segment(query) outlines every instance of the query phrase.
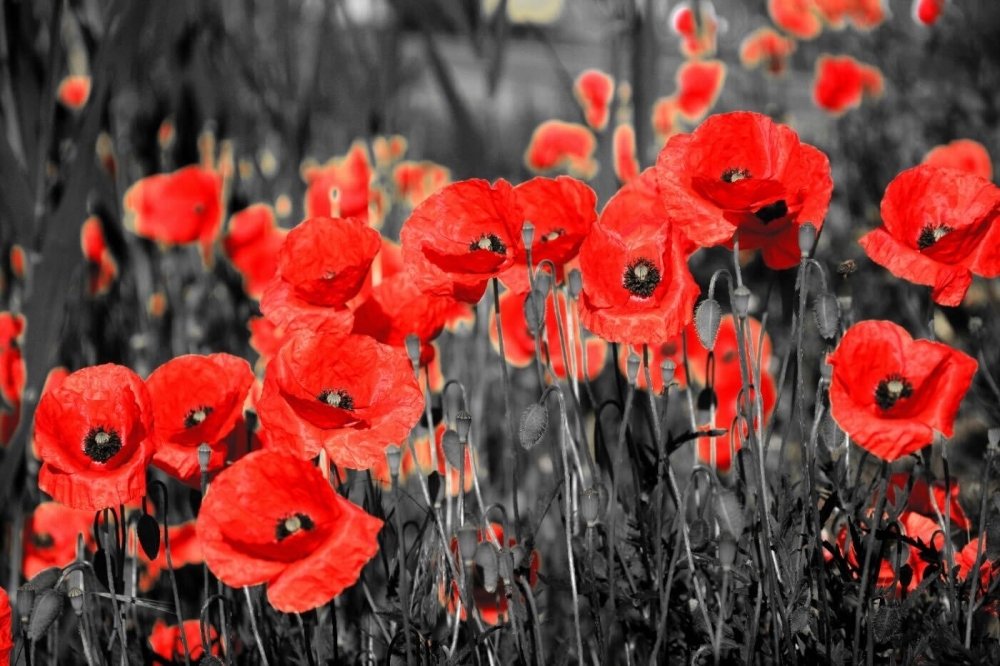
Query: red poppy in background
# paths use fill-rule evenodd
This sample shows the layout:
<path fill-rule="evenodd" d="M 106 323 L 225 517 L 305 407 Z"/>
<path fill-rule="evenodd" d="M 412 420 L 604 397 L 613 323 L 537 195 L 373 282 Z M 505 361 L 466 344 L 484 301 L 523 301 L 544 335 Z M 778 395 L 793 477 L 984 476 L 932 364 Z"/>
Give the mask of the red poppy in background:
<path fill-rule="evenodd" d="M 641 171 L 637 156 L 635 128 L 629 123 L 621 123 L 615 127 L 613 138 L 613 155 L 614 171 L 620 183 L 624 184 L 637 177 Z"/>
<path fill-rule="evenodd" d="M 947 495 L 945 484 L 939 481 L 933 483 L 930 489 L 925 479 L 919 477 L 914 479 L 910 492 L 907 498 L 907 509 L 928 517 L 936 518 L 935 504 L 943 516 L 949 503 L 950 507 L 951 524 L 960 529 L 965 530 L 971 528 L 971 523 L 965 513 L 959 501 L 959 494 L 960 490 L 957 481 L 952 480 L 950 502 L 946 500 Z M 895 502 L 897 493 L 903 494 L 911 476 L 906 471 L 891 475 L 886 495 L 889 502 Z"/>
<path fill-rule="evenodd" d="M 0 663 L 8 663 L 10 653 L 13 647 L 13 631 L 11 615 L 11 605 L 6 591 L 0 587 Z"/>
<path fill-rule="evenodd" d="M 25 320 L 23 316 L 7 312 L 0 312 L 0 445 L 6 445 L 10 440 L 19 422 L 23 394 L 26 378 L 26 369 L 19 342 L 25 330 Z"/>
<path fill-rule="evenodd" d="M 882 0 L 811 0 L 814 4 L 819 16 L 836 29 L 842 29 L 848 21 L 858 30 L 870 30 L 884 22 L 887 16 L 886 10 Z"/>
<path fill-rule="evenodd" d="M 223 213 L 222 200 L 222 174 L 199 166 L 189 166 L 168 174 L 158 174 L 146 177 L 132 185 L 124 195 L 125 225 L 135 234 L 164 245 L 175 245 L 200 242 L 205 257 L 210 256 L 208 252 L 221 226 Z"/>
<path fill-rule="evenodd" d="M 243 414 L 243 407 L 255 378 L 247 360 L 225 353 L 208 355 L 183 355 L 166 362 L 151 373 L 146 382 L 153 403 L 154 425 L 153 435 L 156 446 L 153 464 L 181 480 L 197 479 L 200 474 L 198 451 L 200 444 L 207 444 L 211 449 L 208 471 L 219 470 L 226 463 L 227 437 Z"/>
<path fill-rule="evenodd" d="M 367 151 L 363 142 L 356 141 L 345 156 L 332 158 L 324 165 L 307 164 L 302 167 L 302 175 L 307 185 L 304 208 L 307 218 L 321 217 L 344 218 L 359 217 L 367 223 L 369 219 L 369 206 L 371 198 L 370 185 L 372 178 L 372 171 Z"/>
<path fill-rule="evenodd" d="M 684 118 L 692 122 L 700 120 L 714 105 L 721 91 L 725 81 L 726 67 L 722 61 L 716 60 L 709 61 L 692 61 L 683 63 L 679 68 L 675 77 L 677 88 L 676 96 L 678 113 Z"/>
<path fill-rule="evenodd" d="M 586 179 L 593 178 L 597 171 L 598 165 L 593 157 L 597 144 L 596 139 L 591 131 L 583 125 L 556 120 L 548 120 L 539 125 L 533 132 L 524 160 L 527 167 L 533 172 L 542 173 L 565 169 L 569 174 Z"/>
<path fill-rule="evenodd" d="M 692 319 L 694 303 L 700 291 L 687 267 L 690 245 L 676 229 L 675 222 L 663 205 L 653 168 L 647 169 L 636 179 L 623 186 L 607 203 L 580 251 L 580 265 L 583 281 L 583 290 L 580 296 L 581 318 L 587 328 L 608 341 L 638 344 L 662 342 L 671 339 Z"/>
<path fill-rule="evenodd" d="M 658 157 L 656 169 L 665 213 L 684 234 L 700 247 L 727 244 L 731 247 L 734 236 L 738 231 L 740 250 L 761 248 L 765 264 L 772 269 L 791 268 L 799 263 L 798 228 L 807 222 L 820 227 L 826 214 L 833 188 L 829 163 L 825 154 L 810 145 L 801 143 L 795 131 L 761 114 L 749 112 L 734 112 L 711 116 L 690 134 L 672 136 Z"/>
<path fill-rule="evenodd" d="M 462 494 L 461 486 L 466 494 L 474 489 L 474 474 L 472 458 L 467 447 L 464 461 L 465 469 L 464 486 L 462 486 L 461 471 L 448 464 L 443 447 L 443 438 L 446 428 L 445 423 L 438 423 L 435 429 L 436 437 L 435 465 L 432 459 L 430 439 L 425 432 L 414 438 L 413 446 L 414 456 L 409 446 L 403 447 L 400 469 L 400 483 L 416 472 L 427 476 L 436 470 L 445 481 L 445 490 L 452 498 Z M 386 488 L 391 488 L 391 476 L 387 460 L 384 459 L 371 467 L 371 476 Z"/>
<path fill-rule="evenodd" d="M 453 183 L 428 198 L 414 210 L 403 226 L 400 234 L 404 261 L 414 284 L 421 290 L 473 303 L 481 299 L 488 281 L 503 274 L 523 252 L 521 230 L 525 218 L 517 205 L 513 187 L 501 178 L 492 187 L 486 180 L 472 179 Z"/>
<path fill-rule="evenodd" d="M 841 114 L 860 105 L 864 96 L 881 96 L 883 88 L 883 76 L 877 67 L 866 65 L 849 56 L 837 56 L 825 54 L 817 58 L 813 90 L 813 100 L 818 107 L 834 115 Z"/>
<path fill-rule="evenodd" d="M 979 559 L 979 588 L 976 596 L 986 595 L 990 589 L 993 582 L 1000 571 L 1000 566 L 990 561 L 985 541 L 987 537 L 983 535 L 984 542 L 980 553 L 980 537 L 973 538 L 959 551 L 955 553 L 955 564 L 959 567 L 958 580 L 967 580 L 973 567 Z M 987 600 L 983 608 L 994 616 L 1000 615 L 997 599 L 993 598 L 992 600 Z"/>
<path fill-rule="evenodd" d="M 377 165 L 381 167 L 387 167 L 402 159 L 406 152 L 408 147 L 408 141 L 404 136 L 396 134 L 388 137 L 382 136 L 375 137 L 372 142 L 372 151 Z"/>
<path fill-rule="evenodd" d="M 677 101 L 675 96 L 661 97 L 654 103 L 650 120 L 652 128 L 660 141 L 664 142 L 679 131 L 678 124 L 678 110 Z"/>
<path fill-rule="evenodd" d="M 273 607 L 282 612 L 305 612 L 326 603 L 356 582 L 364 565 L 378 550 L 376 537 L 383 523 L 338 494 L 314 465 L 285 454 L 266 450 L 251 453 L 218 475 L 202 503 L 197 522 L 197 531 L 209 569 L 224 583 L 234 588 L 267 583 L 267 598 Z"/>
<path fill-rule="evenodd" d="M 165 544 L 166 540 L 164 530 L 169 531 L 171 561 L 175 570 L 185 566 L 202 564 L 204 560 L 201 543 L 197 535 L 196 522 L 192 520 L 175 526 L 160 526 L 161 540 L 161 547 L 155 560 L 149 560 L 143 552 L 139 552 L 140 568 L 140 576 L 138 580 L 138 587 L 140 591 L 147 592 L 153 589 L 158 582 L 162 572 L 168 569 Z"/>
<path fill-rule="evenodd" d="M 602 131 L 606 126 L 610 116 L 610 106 L 614 93 L 614 79 L 609 75 L 597 69 L 587 69 L 580 73 L 575 80 L 573 90 L 575 96 L 583 111 L 586 122 L 593 130 Z"/>
<path fill-rule="evenodd" d="M 451 182 L 451 175 L 449 170 L 445 167 L 429 161 L 408 161 L 397 164 L 393 169 L 392 178 L 397 196 L 405 201 L 412 208 L 416 207 L 429 196 L 435 193 Z"/>
<path fill-rule="evenodd" d="M 906 590 L 911 591 L 915 589 L 923 578 L 930 563 L 922 558 L 918 548 L 901 541 L 891 541 L 892 547 L 884 547 L 883 557 L 872 558 L 872 566 L 878 565 L 876 584 L 878 588 L 887 589 L 895 583 L 898 593 L 899 581 L 897 569 L 907 564 L 913 572 Z M 936 549 L 940 552 L 944 547 L 944 537 L 937 522 L 914 511 L 904 511 L 899 515 L 898 524 L 902 535 Z M 853 541 L 848 545 L 849 529 L 845 526 L 839 533 L 837 544 L 849 563 L 860 571 L 863 559 L 858 557 L 857 550 Z"/>
<path fill-rule="evenodd" d="M 901 327 L 889 321 L 863 321 L 853 326 L 846 332 L 836 350 L 827 358 L 834 371 L 830 388 L 831 414 L 842 430 L 861 446 L 877 457 L 889 462 L 917 451 L 933 441 L 935 430 L 950 438 L 960 403 L 971 383 L 978 366 L 973 358 L 942 343 L 914 339 Z"/>
<path fill-rule="evenodd" d="M 992 180 L 993 175 L 992 160 L 986 148 L 979 142 L 968 139 L 958 139 L 947 144 L 935 147 L 926 154 L 923 160 L 923 164 L 938 167 L 955 169 L 978 176 L 987 180 Z"/>
<path fill-rule="evenodd" d="M 947 0 L 913 0 L 912 5 L 912 18 L 919 24 L 926 26 L 934 25 L 940 18 L 944 11 L 947 4 Z"/>
<path fill-rule="evenodd" d="M 195 619 L 184 621 L 181 627 L 174 625 L 167 625 L 165 621 L 157 618 L 149 636 L 149 642 L 154 654 L 169 663 L 184 662 L 184 643 L 181 638 L 182 630 L 190 653 L 191 660 L 200 660 L 205 654 L 202 638 L 200 621 Z M 211 649 L 210 655 L 219 655 L 218 634 L 214 627 L 210 625 L 208 629 Z"/>
<path fill-rule="evenodd" d="M 815 38 L 822 32 L 822 23 L 814 0 L 768 0 L 767 8 L 772 21 L 781 29 L 799 39 L 808 40 Z"/>
<path fill-rule="evenodd" d="M 59 102 L 65 107 L 75 111 L 81 109 L 88 101 L 91 90 L 91 77 L 84 75 L 69 75 L 61 80 L 57 89 L 56 96 Z"/>
<path fill-rule="evenodd" d="M 261 317 L 251 317 L 247 325 L 250 333 L 249 340 L 250 346 L 258 353 L 259 358 L 255 366 L 258 370 L 262 371 L 284 343 L 286 334 L 283 328 L 277 326 L 267 318 Z"/>
<path fill-rule="evenodd" d="M 227 231 L 223 239 L 223 246 L 227 257 L 242 276 L 244 288 L 248 296 L 259 299 L 266 286 L 276 273 L 278 262 L 278 255 L 288 232 L 277 226 L 273 209 L 265 204 L 254 204 L 236 213 L 230 218 Z"/>
<path fill-rule="evenodd" d="M 382 458 L 388 445 L 403 443 L 423 412 L 423 396 L 405 352 L 360 335 L 336 336 L 302 331 L 286 343 L 267 367 L 263 390 L 257 406 L 259 416 L 268 433 L 270 446 L 304 459 L 313 458 L 324 448 L 336 465 L 355 469 L 366 469 Z"/>
<path fill-rule="evenodd" d="M 796 48 L 795 41 L 786 37 L 769 27 L 762 27 L 747 35 L 741 43 L 739 53 L 742 65 L 748 69 L 753 69 L 763 64 L 765 72 L 776 77 L 785 72 L 789 58 Z"/>
<path fill-rule="evenodd" d="M 88 293 L 95 295 L 106 293 L 118 275 L 118 266 L 107 246 L 99 217 L 91 216 L 83 224 L 81 228 L 81 247 L 83 255 L 88 264 Z"/>
<path fill-rule="evenodd" d="M 145 494 L 147 465 L 154 452 L 154 444 L 151 438 L 153 412 L 149 393 L 141 378 L 125 366 L 106 364 L 81 369 L 67 376 L 59 386 L 45 392 L 40 400 L 35 417 L 35 446 L 42 463 L 38 479 L 39 488 L 59 502 L 75 508 L 94 511 L 138 500 Z"/>
<path fill-rule="evenodd" d="M 1000 275 L 1000 228 L 997 221 L 1000 216 L 1000 189 L 985 179 L 955 170 L 920 165 L 901 172 L 888 186 L 881 204 L 882 226 L 864 236 L 858 241 L 870 258 L 896 276 L 917 284 L 931 286 L 933 300 L 941 305 L 956 306 L 962 302 L 974 274 L 989 277 Z"/>
<path fill-rule="evenodd" d="M 681 53 L 688 58 L 697 58 L 714 54 L 716 50 L 716 39 L 718 28 L 718 20 L 712 2 L 698 2 L 700 10 L 700 15 L 697 20 L 689 2 L 682 2 L 675 6 L 670 15 L 670 24 L 672 31 L 681 38 L 680 45 Z"/>
<path fill-rule="evenodd" d="M 673 380 L 679 388 L 684 388 L 688 385 L 683 359 L 682 337 L 679 335 L 665 342 L 648 345 L 648 359 L 652 391 L 658 395 L 662 394 L 664 387 L 661 367 L 663 362 L 668 359 L 674 362 L 675 366 Z M 627 376 L 628 352 L 621 352 L 618 359 L 618 370 L 623 376 Z M 649 390 L 645 375 L 645 368 L 641 365 L 636 381 L 637 388 L 641 390 Z M 642 345 L 632 345 L 631 349 L 641 360 L 643 353 Z M 689 336 L 688 343 L 690 350 L 692 345 L 698 345 L 697 339 Z"/>
<path fill-rule="evenodd" d="M 83 534 L 85 547 L 93 550 L 94 544 L 91 530 L 94 516 L 93 512 L 74 509 L 55 502 L 42 502 L 34 510 L 24 524 L 22 572 L 25 578 L 30 579 L 42 570 L 53 567 L 65 567 L 75 559 L 78 534 Z"/>

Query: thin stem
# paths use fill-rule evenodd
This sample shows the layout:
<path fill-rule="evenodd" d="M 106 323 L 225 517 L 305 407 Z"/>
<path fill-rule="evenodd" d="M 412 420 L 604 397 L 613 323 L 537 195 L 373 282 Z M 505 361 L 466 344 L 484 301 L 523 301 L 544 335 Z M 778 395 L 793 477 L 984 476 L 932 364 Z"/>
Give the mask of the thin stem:
<path fill-rule="evenodd" d="M 397 533 L 397 556 L 400 574 L 401 608 L 404 627 L 407 664 L 410 666 L 414 663 L 410 632 L 410 619 L 409 614 L 410 608 L 408 578 L 408 569 L 407 569 L 400 497 L 398 474 L 394 473 L 392 479 L 393 493 L 395 497 L 396 505 L 394 510 Z"/>
<path fill-rule="evenodd" d="M 978 573 L 983 552 L 983 548 L 986 537 L 986 530 L 987 500 L 989 496 L 988 488 L 989 484 L 990 470 L 993 464 L 992 446 L 988 453 L 983 469 L 981 484 L 981 497 L 979 519 L 979 534 L 977 542 L 976 557 L 967 577 L 970 581 L 969 603 L 967 612 L 964 644 L 967 650 L 971 647 L 971 640 L 974 612 L 975 597 L 979 586 Z M 947 498 L 950 504 L 950 497 Z"/>
<path fill-rule="evenodd" d="M 881 480 L 879 487 L 875 511 L 865 545 L 865 556 L 862 568 L 862 574 L 858 596 L 858 602 L 855 611 L 854 639 L 852 645 L 853 663 L 858 663 L 858 650 L 860 645 L 862 617 L 866 614 L 865 609 L 868 602 L 866 598 L 872 560 L 877 532 L 885 506 L 889 467 L 887 462 L 882 461 L 880 474 Z"/>
<path fill-rule="evenodd" d="M 269 666 L 269 662 L 257 624 L 256 617 L 256 610 L 252 601 L 249 586 L 244 586 L 243 588 L 247 605 L 249 618 L 254 639 L 261 657 L 262 662 L 265 666 Z"/>
<path fill-rule="evenodd" d="M 520 541 L 520 520 L 518 504 L 517 469 L 517 445 L 514 435 L 514 428 L 511 420 L 512 416 L 510 393 L 510 381 L 504 346 L 499 297 L 499 282 L 497 278 L 493 278 L 492 283 L 495 319 L 495 325 L 498 339 L 499 353 L 499 360 L 502 374 L 505 414 L 505 422 L 507 430 L 508 444 L 506 456 L 508 468 L 508 476 L 511 484 L 512 506 L 514 518 L 514 529 L 516 541 Z"/>

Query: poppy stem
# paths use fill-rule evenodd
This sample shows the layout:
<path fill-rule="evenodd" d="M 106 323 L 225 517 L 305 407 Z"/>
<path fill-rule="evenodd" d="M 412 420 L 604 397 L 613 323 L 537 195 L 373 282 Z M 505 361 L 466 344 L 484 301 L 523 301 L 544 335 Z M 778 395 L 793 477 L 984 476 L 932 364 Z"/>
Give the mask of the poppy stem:
<path fill-rule="evenodd" d="M 163 529 L 164 549 L 167 566 L 173 597 L 178 626 L 183 627 L 183 619 L 179 591 L 177 583 L 175 569 L 173 565 L 170 543 L 169 530 L 167 519 L 169 512 L 169 500 L 166 486 L 160 481 L 155 480 L 151 483 L 159 488 L 162 502 L 163 520 Z M 191 666 L 190 650 L 185 631 L 180 631 L 180 638 L 183 649 L 186 666 Z"/>
<path fill-rule="evenodd" d="M 854 636 L 852 646 L 852 663 L 858 663 L 858 654 L 861 638 L 861 629 L 862 617 L 868 614 L 864 612 L 868 601 L 866 597 L 870 574 L 871 565 L 877 532 L 885 506 L 889 473 L 889 464 L 883 460 L 881 466 L 879 487 L 875 511 L 865 545 L 865 556 L 862 568 L 862 574 L 855 613 Z"/>
<path fill-rule="evenodd" d="M 408 666 L 413 666 L 413 655 L 410 632 L 410 619 L 409 615 L 410 609 L 410 590 L 408 584 L 408 571 L 406 563 L 406 557 L 405 544 L 399 487 L 399 478 L 397 473 L 392 474 L 392 482 L 395 506 L 394 510 L 397 534 L 397 557 L 400 575 L 399 589 L 404 629 L 406 650 L 406 657 Z"/>
<path fill-rule="evenodd" d="M 104 524 L 105 528 L 103 549 L 112 606 L 115 627 L 118 634 L 121 646 L 121 662 L 123 666 L 128 666 L 127 653 L 127 638 L 117 602 L 117 592 L 111 559 L 110 548 L 113 539 L 117 540 L 117 527 L 113 533 L 110 521 L 111 508 L 104 510 Z"/>
<path fill-rule="evenodd" d="M 504 346 L 500 307 L 499 280 L 493 277 L 492 284 L 496 330 L 498 339 L 500 368 L 501 366 L 505 411 L 505 421 L 507 429 L 508 444 L 507 455 L 508 474 L 511 484 L 512 507 L 514 520 L 515 539 L 520 543 L 520 518 L 518 504 L 517 465 L 517 445 L 514 434 L 514 428 L 511 420 L 512 414 L 510 392 L 510 381 Z"/>
<path fill-rule="evenodd" d="M 990 470 L 994 462 L 994 449 L 993 445 L 988 445 L 986 459 L 983 469 L 981 484 L 981 496 L 979 518 L 979 527 L 975 560 L 966 577 L 970 582 L 969 600 L 967 610 L 964 644 L 967 650 L 971 647 L 971 639 L 973 620 L 975 613 L 975 597 L 980 586 L 979 577 L 979 571 L 983 554 L 983 548 L 986 537 L 987 500 L 990 494 L 988 490 L 989 484 Z M 950 496 L 945 499 L 950 503 Z"/>
<path fill-rule="evenodd" d="M 264 666 L 269 666 L 269 662 L 257 624 L 256 617 L 256 609 L 253 603 L 248 585 L 243 587 L 247 604 L 249 620 L 251 625 L 252 632 Z M 334 650 L 336 654 L 336 637 L 334 637 Z"/>

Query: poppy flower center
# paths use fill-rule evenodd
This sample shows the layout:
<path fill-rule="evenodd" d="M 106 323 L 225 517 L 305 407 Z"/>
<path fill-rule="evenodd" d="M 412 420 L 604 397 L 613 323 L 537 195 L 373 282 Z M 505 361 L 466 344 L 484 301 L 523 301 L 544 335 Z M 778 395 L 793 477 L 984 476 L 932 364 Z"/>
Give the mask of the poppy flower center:
<path fill-rule="evenodd" d="M 479 238 L 470 244 L 470 251 L 486 250 L 498 254 L 506 254 L 506 247 L 502 240 L 496 235 L 491 233 L 489 234 L 484 234 Z"/>
<path fill-rule="evenodd" d="M 737 167 L 733 167 L 725 170 L 721 176 L 721 180 L 728 183 L 734 183 L 742 180 L 751 178 L 752 176 L 748 169 Z"/>
<path fill-rule="evenodd" d="M 84 438 L 84 453 L 90 458 L 96 462 L 101 463 L 105 463 L 121 450 L 122 446 L 122 442 L 118 433 L 111 429 L 106 429 L 102 427 L 98 427 L 90 430 Z"/>
<path fill-rule="evenodd" d="M 911 396 L 913 392 L 913 386 L 908 380 L 898 374 L 892 374 L 880 381 L 875 391 L 875 403 L 883 410 L 887 410 L 891 408 L 901 399 L 907 398 Z"/>
<path fill-rule="evenodd" d="M 204 422 L 214 409 L 209 406 L 200 406 L 188 412 L 184 420 L 184 426 L 189 429 L 197 426 Z"/>
<path fill-rule="evenodd" d="M 661 278 L 660 272 L 648 259 L 640 258 L 628 264 L 623 276 L 623 286 L 631 293 L 641 298 L 649 298 L 659 283 Z"/>
<path fill-rule="evenodd" d="M 565 229 L 558 228 L 549 232 L 541 237 L 541 242 L 550 242 L 555 240 L 566 233 Z"/>
<path fill-rule="evenodd" d="M 346 391 L 342 389 L 332 390 L 334 389 L 325 389 L 316 397 L 319 401 L 333 407 L 350 411 L 354 409 L 354 404 L 352 396 Z"/>
<path fill-rule="evenodd" d="M 31 536 L 33 546 L 40 549 L 45 549 L 53 547 L 55 544 L 53 537 L 47 533 L 33 533 Z"/>
<path fill-rule="evenodd" d="M 923 250 L 928 249 L 954 229 L 945 225 L 927 225 L 922 229 L 918 238 L 918 249 Z"/>
<path fill-rule="evenodd" d="M 301 513 L 296 513 L 278 521 L 276 528 L 276 537 L 279 542 L 297 533 L 302 530 L 311 530 L 315 527 L 315 523 L 308 515 Z"/>
<path fill-rule="evenodd" d="M 771 204 L 764 206 L 755 212 L 755 216 L 761 223 L 766 224 L 786 216 L 788 212 L 788 208 L 785 200 L 779 200 Z"/>

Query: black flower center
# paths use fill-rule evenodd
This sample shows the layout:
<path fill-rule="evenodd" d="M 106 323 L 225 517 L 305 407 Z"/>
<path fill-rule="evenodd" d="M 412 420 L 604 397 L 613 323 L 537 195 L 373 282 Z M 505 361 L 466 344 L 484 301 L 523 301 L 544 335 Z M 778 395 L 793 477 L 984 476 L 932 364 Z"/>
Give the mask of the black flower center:
<path fill-rule="evenodd" d="M 354 402 L 352 397 L 346 390 L 340 389 L 324 389 L 317 397 L 318 400 L 332 407 L 350 411 L 354 410 Z"/>
<path fill-rule="evenodd" d="M 121 450 L 122 446 L 122 442 L 117 432 L 109 428 L 97 427 L 91 429 L 84 438 L 84 453 L 95 462 L 102 463 L 106 462 Z"/>
<path fill-rule="evenodd" d="M 302 530 L 311 530 L 315 527 L 315 523 L 307 514 L 301 513 L 296 513 L 279 520 L 276 526 L 276 537 L 279 542 L 293 535 Z"/>
<path fill-rule="evenodd" d="M 734 183 L 741 180 L 751 178 L 752 176 L 749 170 L 741 167 L 732 167 L 725 170 L 721 176 L 721 180 L 728 183 Z"/>
<path fill-rule="evenodd" d="M 53 547 L 55 544 L 53 537 L 48 533 L 33 533 L 31 536 L 33 546 L 40 549 L 47 549 Z"/>
<path fill-rule="evenodd" d="M 788 212 L 788 208 L 785 200 L 779 200 L 771 204 L 765 206 L 756 211 L 754 216 L 765 225 L 771 222 L 786 216 Z"/>
<path fill-rule="evenodd" d="M 561 228 L 557 228 L 543 235 L 540 240 L 543 242 L 549 242 L 555 240 L 566 233 L 565 229 Z"/>
<path fill-rule="evenodd" d="M 913 386 L 907 379 L 895 373 L 888 376 L 879 382 L 875 391 L 875 403 L 883 410 L 889 410 L 901 399 L 907 398 L 911 396 L 913 392 Z"/>
<path fill-rule="evenodd" d="M 934 245 L 947 234 L 954 229 L 945 225 L 927 225 L 922 229 L 918 238 L 918 249 L 924 250 Z"/>
<path fill-rule="evenodd" d="M 203 423 L 212 412 L 214 408 L 202 405 L 188 412 L 184 420 L 184 426 L 189 429 L 197 426 Z"/>
<path fill-rule="evenodd" d="M 628 264 L 623 276 L 623 286 L 633 294 L 641 298 L 646 298 L 650 297 L 659 283 L 661 278 L 659 270 L 648 259 L 640 258 Z"/>
<path fill-rule="evenodd" d="M 506 247 L 502 240 L 496 235 L 491 233 L 489 234 L 484 234 L 470 244 L 470 251 L 486 250 L 498 254 L 506 254 Z"/>

